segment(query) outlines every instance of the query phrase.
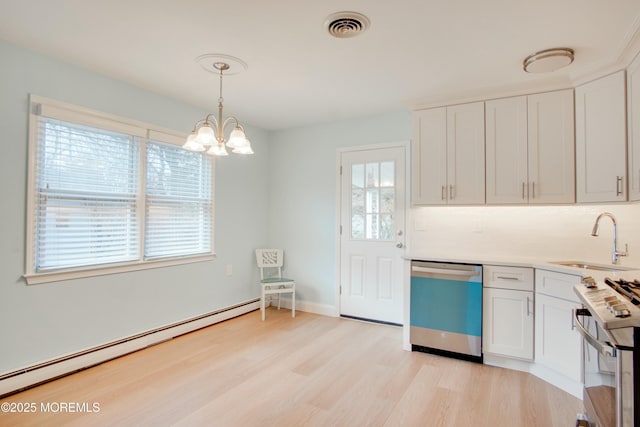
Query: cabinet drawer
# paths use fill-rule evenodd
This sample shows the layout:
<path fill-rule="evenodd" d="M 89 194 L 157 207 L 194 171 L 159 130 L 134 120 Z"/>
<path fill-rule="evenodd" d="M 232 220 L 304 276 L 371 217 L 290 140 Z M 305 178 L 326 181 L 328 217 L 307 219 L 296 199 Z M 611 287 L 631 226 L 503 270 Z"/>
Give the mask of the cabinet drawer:
<path fill-rule="evenodd" d="M 483 287 L 530 291 L 534 291 L 534 271 L 532 268 L 501 266 L 483 265 Z"/>
<path fill-rule="evenodd" d="M 535 272 L 535 289 L 536 293 L 544 294 L 554 297 L 563 299 L 574 302 L 579 302 L 579 300 L 573 289 L 575 285 L 581 282 L 581 276 L 536 269 Z"/>

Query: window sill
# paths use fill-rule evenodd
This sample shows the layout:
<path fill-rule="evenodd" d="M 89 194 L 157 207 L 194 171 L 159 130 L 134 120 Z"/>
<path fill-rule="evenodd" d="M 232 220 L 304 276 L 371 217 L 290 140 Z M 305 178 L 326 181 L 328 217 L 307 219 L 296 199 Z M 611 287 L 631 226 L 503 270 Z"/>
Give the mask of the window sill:
<path fill-rule="evenodd" d="M 24 275 L 27 285 L 31 285 L 89 277 L 136 271 L 171 266 L 201 262 L 210 261 L 217 257 L 213 254 L 188 257 L 146 261 L 142 262 L 107 266 L 96 268 L 39 273 L 27 274 Z"/>

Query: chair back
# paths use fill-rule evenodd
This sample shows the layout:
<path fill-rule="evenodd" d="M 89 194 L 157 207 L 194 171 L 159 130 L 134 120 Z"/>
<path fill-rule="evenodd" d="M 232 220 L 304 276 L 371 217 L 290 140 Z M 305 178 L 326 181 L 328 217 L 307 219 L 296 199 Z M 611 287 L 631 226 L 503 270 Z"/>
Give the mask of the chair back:
<path fill-rule="evenodd" d="M 283 249 L 256 249 L 256 254 L 257 264 L 260 270 L 261 280 L 264 280 L 266 277 L 271 278 L 282 278 L 283 254 Z"/>

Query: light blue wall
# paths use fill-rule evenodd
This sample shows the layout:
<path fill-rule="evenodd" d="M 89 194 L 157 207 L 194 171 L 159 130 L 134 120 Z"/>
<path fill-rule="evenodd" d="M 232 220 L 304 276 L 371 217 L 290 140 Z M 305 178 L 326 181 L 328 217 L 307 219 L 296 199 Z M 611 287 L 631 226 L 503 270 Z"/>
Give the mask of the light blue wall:
<path fill-rule="evenodd" d="M 205 112 L 188 105 L 0 41 L 0 192 L 2 200 L 0 238 L 0 374 L 55 357 L 87 348 L 257 297 L 259 293 L 253 249 L 267 244 L 267 164 L 269 160 L 268 133 L 259 129 L 247 128 L 256 155 L 246 158 L 230 156 L 216 162 L 215 246 L 218 256 L 214 261 L 38 285 L 27 286 L 23 279 L 25 259 L 28 94 L 35 94 L 181 131 L 189 132 L 196 119 L 204 116 Z M 226 264 L 232 264 L 233 276 L 225 276 Z"/>
<path fill-rule="evenodd" d="M 268 133 L 258 128 L 247 128 L 256 154 L 250 157 L 227 157 L 216 162 L 216 203 L 215 212 L 217 257 L 215 261 L 37 285 L 27 286 L 23 280 L 25 257 L 28 94 L 34 94 L 188 133 L 196 119 L 206 112 L 180 102 L 0 41 L 0 145 L 0 188 L 2 199 L 0 257 L 0 374 L 254 298 L 259 295 L 253 249 L 266 246 L 283 247 L 286 252 L 288 273 L 298 279 L 300 299 L 319 306 L 336 307 L 336 156 L 338 148 L 406 140 L 410 138 L 410 113 L 403 112 Z M 224 275 L 228 263 L 233 267 L 233 276 Z"/>
<path fill-rule="evenodd" d="M 320 305 L 335 307 L 337 303 L 336 295 L 337 203 L 336 183 L 338 178 L 336 161 L 339 148 L 410 140 L 411 127 L 409 111 L 400 111 L 376 116 L 274 132 L 270 136 L 269 164 L 270 169 L 269 180 L 271 187 L 269 201 L 269 243 L 285 250 L 286 274 L 296 278 L 298 299 Z"/>

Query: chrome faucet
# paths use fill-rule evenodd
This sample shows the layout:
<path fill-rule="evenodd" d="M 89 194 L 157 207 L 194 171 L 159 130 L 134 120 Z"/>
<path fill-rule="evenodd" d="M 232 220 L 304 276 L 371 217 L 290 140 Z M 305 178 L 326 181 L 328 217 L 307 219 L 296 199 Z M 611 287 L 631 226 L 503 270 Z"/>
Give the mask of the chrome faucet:
<path fill-rule="evenodd" d="M 619 257 L 628 255 L 628 246 L 629 245 L 625 244 L 625 251 L 618 251 L 617 244 L 617 223 L 614 216 L 608 212 L 604 212 L 599 214 L 594 224 L 591 235 L 597 238 L 598 234 L 599 222 L 602 217 L 605 216 L 609 217 L 612 221 L 613 225 L 613 239 L 612 262 L 614 264 L 619 264 Z"/>

